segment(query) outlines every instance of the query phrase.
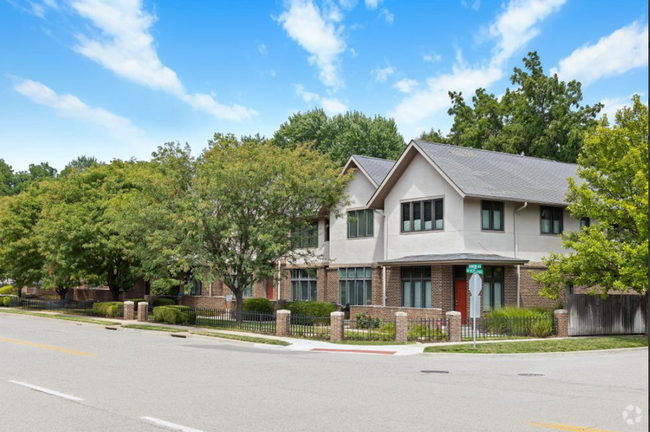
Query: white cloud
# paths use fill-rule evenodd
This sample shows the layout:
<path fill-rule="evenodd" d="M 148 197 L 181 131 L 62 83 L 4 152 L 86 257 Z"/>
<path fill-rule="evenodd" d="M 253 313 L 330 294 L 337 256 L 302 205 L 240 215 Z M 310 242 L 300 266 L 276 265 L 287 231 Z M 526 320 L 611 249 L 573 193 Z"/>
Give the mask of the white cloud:
<path fill-rule="evenodd" d="M 339 0 L 339 5 L 340 3 L 341 7 L 348 10 L 352 9 L 357 6 L 358 0 Z"/>
<path fill-rule="evenodd" d="M 378 6 L 383 0 L 365 0 L 365 4 L 366 8 L 371 9 L 376 9 Z"/>
<path fill-rule="evenodd" d="M 630 94 L 625 97 L 619 97 L 605 98 L 600 101 L 604 106 L 600 113 L 602 115 L 606 114 L 610 123 L 613 123 L 615 119 L 615 115 L 617 111 L 625 107 L 630 107 L 633 105 L 632 98 L 634 94 Z M 638 92 L 634 93 L 642 95 L 642 92 Z"/>
<path fill-rule="evenodd" d="M 350 48 L 350 54 L 352 58 L 354 58 L 358 57 L 358 53 L 354 48 Z"/>
<path fill-rule="evenodd" d="M 77 52 L 94 61 L 118 75 L 138 84 L 157 90 L 161 90 L 171 94 L 195 108 L 218 118 L 234 121 L 241 121 L 257 114 L 254 110 L 235 104 L 229 106 L 218 103 L 211 95 L 188 93 L 174 71 L 163 64 L 157 54 L 150 30 L 156 18 L 143 9 L 141 0 L 122 0 L 118 2 L 111 2 L 107 0 L 76 0 L 71 3 L 72 8 L 81 16 L 91 21 L 102 33 L 101 37 L 92 38 L 81 34 L 77 36 L 78 44 L 74 48 Z"/>
<path fill-rule="evenodd" d="M 615 31 L 611 34 L 602 38 L 595 44 L 581 47 L 559 62 L 559 67 L 552 69 L 550 73 L 557 73 L 561 80 L 570 80 L 575 79 L 587 86 L 603 77 L 620 75 L 634 68 L 648 66 L 648 24 L 643 25 L 641 21 L 636 21 Z"/>
<path fill-rule="evenodd" d="M 389 10 L 384 8 L 379 15 L 379 17 L 384 19 L 387 23 L 392 23 L 394 20 L 394 14 L 389 11 Z"/>
<path fill-rule="evenodd" d="M 478 11 L 480 7 L 481 3 L 481 0 L 476 0 L 471 3 L 471 4 L 466 0 L 461 0 L 461 5 L 466 8 L 471 9 L 475 11 Z"/>
<path fill-rule="evenodd" d="M 382 68 L 378 66 L 371 71 L 371 75 L 374 76 L 375 81 L 379 82 L 383 82 L 382 83 L 386 81 L 388 77 L 396 72 L 395 68 L 389 65 L 383 68 Z"/>
<path fill-rule="evenodd" d="M 346 112 L 349 108 L 343 103 L 335 98 L 321 98 L 321 104 L 326 113 L 330 116 Z"/>
<path fill-rule="evenodd" d="M 403 93 L 410 93 L 419 85 L 418 81 L 414 80 L 415 79 L 404 78 L 397 82 L 394 86 L 396 89 Z"/>
<path fill-rule="evenodd" d="M 487 87 L 503 77 L 506 62 L 522 47 L 540 32 L 537 25 L 552 13 L 557 11 L 566 0 L 510 0 L 509 4 L 504 6 L 487 30 L 487 36 L 495 42 L 491 58 L 477 65 L 469 66 L 464 62 L 459 51 L 451 72 L 428 78 L 426 82 L 426 87 L 407 96 L 389 113 L 399 123 L 411 125 L 431 116 L 450 105 L 448 91 L 460 91 L 464 93 L 471 93 L 480 87 Z"/>
<path fill-rule="evenodd" d="M 132 125 L 129 119 L 115 114 L 102 108 L 92 107 L 86 104 L 76 97 L 70 94 L 58 95 L 55 91 L 41 83 L 26 79 L 20 79 L 14 85 L 14 89 L 34 102 L 54 109 L 63 116 L 81 119 L 99 125 L 108 129 L 114 135 L 122 138 L 139 136 L 143 134 L 141 131 Z"/>
<path fill-rule="evenodd" d="M 301 84 L 293 84 L 296 94 L 302 98 L 305 102 L 318 101 L 320 98 L 318 94 L 311 92 L 306 91 L 303 85 Z"/>
<path fill-rule="evenodd" d="M 261 56 L 263 57 L 267 57 L 268 55 L 268 50 L 266 45 L 262 43 L 258 46 L 258 50 Z"/>
<path fill-rule="evenodd" d="M 438 62 L 442 59 L 441 55 L 438 54 L 434 52 L 425 54 L 422 56 L 422 60 L 426 62 Z"/>
<path fill-rule="evenodd" d="M 341 35 L 343 27 L 334 25 L 337 21 L 332 18 L 332 12 L 324 16 L 311 0 L 289 0 L 289 8 L 279 16 L 278 21 L 283 27 L 289 36 L 310 54 L 309 63 L 318 67 L 320 80 L 328 87 L 339 88 L 344 87 L 344 82 L 340 75 L 340 60 L 338 56 L 346 50 L 346 44 Z"/>

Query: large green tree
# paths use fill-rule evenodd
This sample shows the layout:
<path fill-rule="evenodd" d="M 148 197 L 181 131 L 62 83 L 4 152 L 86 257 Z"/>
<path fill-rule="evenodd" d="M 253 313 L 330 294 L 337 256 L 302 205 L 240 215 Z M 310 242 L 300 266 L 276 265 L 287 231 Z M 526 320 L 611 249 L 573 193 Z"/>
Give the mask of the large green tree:
<path fill-rule="evenodd" d="M 369 117 L 359 112 L 355 111 L 328 117 L 322 109 L 316 109 L 303 113 L 298 113 L 291 116 L 287 122 L 283 123 L 273 137 L 274 144 L 284 148 L 292 148 L 298 144 L 307 144 L 322 154 L 326 154 L 330 156 L 337 166 L 343 166 L 351 155 L 355 154 L 390 159 L 397 159 L 405 148 L 404 139 L 398 132 L 394 120 L 379 116 Z"/>
<path fill-rule="evenodd" d="M 433 130 L 427 134 L 423 134 L 423 139 L 431 138 L 456 145 L 518 154 L 575 163 L 583 145 L 585 133 L 596 126 L 596 118 L 602 107 L 601 103 L 591 106 L 582 104 L 582 95 L 581 84 L 574 80 L 567 83 L 559 80 L 558 75 L 549 76 L 545 74 L 537 52 L 531 52 L 523 59 L 524 69 L 515 68 L 511 77 L 512 89 L 507 89 L 504 95 L 500 98 L 481 88 L 477 89 L 470 106 L 465 100 L 461 92 L 450 91 L 452 106 L 447 112 L 455 118 L 448 136 L 442 138 L 440 133 Z"/>
<path fill-rule="evenodd" d="M 0 159 L 0 197 L 5 196 L 11 195 L 13 186 L 14 178 L 14 173 L 12 167 L 6 163 L 3 159 Z"/>
<path fill-rule="evenodd" d="M 285 149 L 271 144 L 252 141 L 239 142 L 234 136 L 216 134 L 196 163 L 196 175 L 192 182 L 192 195 L 184 221 L 186 240 L 195 269 L 202 268 L 217 275 L 233 292 L 237 300 L 237 311 L 242 312 L 243 289 L 259 280 L 276 277 L 272 264 L 282 258 L 291 260 L 301 256 L 290 236 L 292 229 L 301 228 L 317 218 L 323 209 L 335 208 L 342 199 L 349 176 L 339 176 L 340 170 L 330 159 L 303 145 Z"/>
<path fill-rule="evenodd" d="M 543 260 L 548 267 L 547 271 L 533 276 L 544 287 L 542 293 L 554 299 L 568 286 L 580 286 L 593 287 L 593 292 L 605 295 L 610 290 L 625 291 L 630 289 L 642 294 L 648 291 L 648 108 L 635 95 L 632 108 L 623 108 L 617 112 L 614 125 L 610 127 L 605 116 L 595 130 L 587 134 L 582 152 L 578 159 L 581 182 L 571 179 L 567 199 L 570 204 L 568 208 L 573 218 L 587 217 L 596 222 L 578 232 L 567 232 L 563 234 L 563 246 L 571 251 L 566 254 L 551 254 Z"/>
<path fill-rule="evenodd" d="M 54 178 L 57 176 L 57 170 L 49 165 L 46 161 L 39 164 L 30 164 L 28 170 L 16 172 L 14 175 L 12 194 L 18 194 L 25 190 L 32 185 L 38 184 L 42 180 Z"/>

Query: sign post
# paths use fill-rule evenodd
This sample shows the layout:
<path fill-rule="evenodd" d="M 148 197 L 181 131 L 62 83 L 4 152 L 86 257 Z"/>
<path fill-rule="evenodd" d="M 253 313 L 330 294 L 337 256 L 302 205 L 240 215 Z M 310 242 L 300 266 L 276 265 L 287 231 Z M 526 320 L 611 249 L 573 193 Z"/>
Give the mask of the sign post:
<path fill-rule="evenodd" d="M 483 270 L 481 264 L 469 264 L 467 267 L 467 274 L 471 274 L 469 281 L 469 290 L 471 295 L 470 300 L 470 318 L 472 318 L 473 324 L 473 347 L 475 350 L 476 344 L 476 319 L 480 317 L 480 294 L 482 290 L 482 280 Z"/>

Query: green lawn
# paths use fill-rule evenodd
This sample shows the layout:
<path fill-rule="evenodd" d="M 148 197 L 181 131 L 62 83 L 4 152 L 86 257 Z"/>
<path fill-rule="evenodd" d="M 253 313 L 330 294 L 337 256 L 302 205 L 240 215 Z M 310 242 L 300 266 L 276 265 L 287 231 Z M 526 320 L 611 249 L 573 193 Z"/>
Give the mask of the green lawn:
<path fill-rule="evenodd" d="M 354 345 L 402 345 L 415 344 L 415 341 L 403 342 L 390 341 L 368 340 L 349 340 L 347 339 L 343 341 L 326 341 L 337 344 Z"/>
<path fill-rule="evenodd" d="M 243 335 L 236 335 L 223 333 L 213 332 L 196 332 L 192 334 L 221 338 L 240 341 L 255 343 L 269 344 L 274 345 L 287 346 L 291 345 L 290 343 L 282 340 L 265 338 Z"/>
<path fill-rule="evenodd" d="M 26 311 L 22 310 L 10 309 L 0 308 L 0 313 L 8 313 L 26 315 L 54 319 L 69 321 L 79 322 L 92 324 L 105 325 L 121 325 L 121 323 L 117 322 L 102 320 L 98 319 L 81 317 L 51 314 Z"/>
<path fill-rule="evenodd" d="M 178 329 L 162 326 L 143 324 L 131 324 L 129 325 L 125 325 L 121 328 L 138 329 L 143 330 L 158 331 L 174 333 L 179 332 L 188 332 L 184 329 Z"/>
<path fill-rule="evenodd" d="M 426 353 L 468 353 L 491 354 L 530 353 L 559 352 L 582 351 L 625 348 L 648 347 L 648 340 L 643 336 L 605 336 L 601 337 L 597 337 L 570 339 L 552 339 L 541 341 L 530 341 L 499 343 L 485 343 L 477 344 L 476 349 L 472 349 L 472 344 L 465 344 L 442 346 L 432 346 L 425 349 Z"/>

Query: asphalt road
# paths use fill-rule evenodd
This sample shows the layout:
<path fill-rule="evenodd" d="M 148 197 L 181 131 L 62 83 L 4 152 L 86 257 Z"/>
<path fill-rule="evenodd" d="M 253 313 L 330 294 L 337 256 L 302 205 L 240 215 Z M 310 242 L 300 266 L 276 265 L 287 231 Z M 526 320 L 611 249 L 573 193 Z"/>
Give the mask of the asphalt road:
<path fill-rule="evenodd" d="M 583 353 L 496 356 L 479 355 L 427 354 L 400 357 L 383 355 L 297 352 L 280 348 L 258 349 L 247 345 L 203 338 L 179 339 L 155 332 L 131 330 L 109 331 L 100 326 L 0 313 L 0 431 L 162 431 L 169 427 L 187 431 L 435 431 L 499 431 L 590 430 L 621 431 L 648 430 L 648 350 Z M 642 422 L 628 427 L 621 415 L 629 404 L 642 408 Z M 522 373 L 541 373 L 545 376 L 518 376 Z M 422 373 L 424 369 L 449 373 Z"/>

